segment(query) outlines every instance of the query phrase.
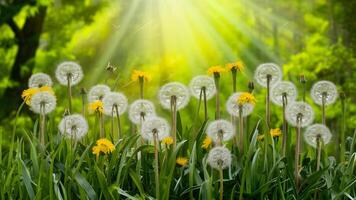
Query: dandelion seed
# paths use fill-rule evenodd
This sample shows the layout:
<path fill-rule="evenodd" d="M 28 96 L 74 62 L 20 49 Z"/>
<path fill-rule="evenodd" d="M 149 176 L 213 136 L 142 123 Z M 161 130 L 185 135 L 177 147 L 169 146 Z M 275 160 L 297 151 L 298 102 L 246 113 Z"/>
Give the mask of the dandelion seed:
<path fill-rule="evenodd" d="M 102 114 L 103 112 L 103 102 L 99 100 L 96 100 L 89 104 L 89 110 L 93 112 L 96 112 Z"/>
<path fill-rule="evenodd" d="M 162 140 L 162 144 L 164 145 L 168 145 L 166 146 L 173 144 L 173 138 L 169 136 L 170 137 L 164 137 Z"/>
<path fill-rule="evenodd" d="M 141 124 L 141 123 L 144 119 L 149 118 L 156 116 L 154 104 L 150 101 L 146 100 L 136 100 L 130 105 L 129 112 L 129 119 L 130 119 L 132 123 L 137 124 Z"/>
<path fill-rule="evenodd" d="M 314 124 L 312 125 L 307 127 L 306 131 L 304 133 L 304 138 L 307 143 L 311 146 L 315 148 L 317 148 L 317 140 L 320 139 L 323 144 L 327 144 L 330 142 L 332 135 L 329 129 L 329 128 L 324 125 L 320 124 Z"/>
<path fill-rule="evenodd" d="M 137 81 L 141 79 L 145 81 L 151 81 L 152 77 L 150 73 L 143 71 L 138 70 L 134 70 L 131 76 L 131 80 L 133 81 Z"/>
<path fill-rule="evenodd" d="M 48 75 L 44 73 L 35 73 L 37 74 L 33 74 L 29 79 L 28 84 L 29 88 L 40 88 L 44 86 L 51 87 L 52 87 L 53 83 L 52 80 L 49 75 Z"/>
<path fill-rule="evenodd" d="M 235 132 L 232 123 L 226 120 L 215 120 L 209 124 L 206 131 L 208 136 L 215 142 L 220 143 L 223 141 L 227 141 L 231 139 L 234 136 Z"/>
<path fill-rule="evenodd" d="M 297 127 L 299 122 L 300 127 L 304 127 L 309 125 L 313 122 L 314 118 L 314 112 L 312 108 L 309 104 L 301 102 L 294 102 L 290 104 L 289 104 L 286 109 L 286 118 L 289 123 L 293 126 Z"/>
<path fill-rule="evenodd" d="M 183 108 L 188 104 L 190 96 L 189 91 L 186 86 L 178 82 L 171 82 L 162 86 L 159 92 L 159 100 L 162 106 L 166 109 L 171 109 L 172 103 L 172 97 L 175 97 L 176 109 L 179 110 Z"/>
<path fill-rule="evenodd" d="M 247 116 L 251 114 L 254 108 L 256 100 L 255 99 L 253 95 L 249 93 L 237 92 L 239 93 L 235 93 L 230 96 L 226 104 L 226 109 L 228 113 L 234 116 L 239 116 L 240 108 L 242 109 L 242 115 L 243 117 Z"/>
<path fill-rule="evenodd" d="M 220 170 L 220 168 L 223 169 L 230 167 L 231 163 L 232 160 L 230 151 L 225 147 L 221 146 L 219 146 L 211 149 L 208 155 L 208 157 L 207 159 L 210 166 L 215 169 Z"/>
<path fill-rule="evenodd" d="M 271 98 L 272 102 L 279 106 L 283 106 L 283 98 L 286 98 L 286 101 L 290 103 L 295 101 L 297 97 L 297 90 L 294 84 L 288 81 L 281 81 L 274 85 L 271 90 Z"/>
<path fill-rule="evenodd" d="M 337 88 L 336 88 L 335 84 L 329 81 L 318 81 L 318 82 L 314 84 L 311 90 L 311 96 L 313 100 L 316 104 L 321 105 L 323 104 L 323 97 L 325 102 L 325 105 L 328 105 L 333 104 L 336 100 L 338 96 Z"/>
<path fill-rule="evenodd" d="M 72 86 L 77 84 L 82 80 L 83 76 L 83 74 L 82 69 L 80 65 L 74 62 L 68 61 L 64 62 L 62 62 L 62 63 L 58 65 L 55 73 L 56 77 L 60 84 L 65 85 L 66 85 L 70 82 L 71 87 Z"/>
<path fill-rule="evenodd" d="M 103 103 L 103 110 L 104 114 L 109 115 L 107 116 L 112 116 L 116 117 L 117 116 L 112 114 L 116 112 L 115 109 L 117 109 L 119 115 L 123 114 L 126 111 L 128 103 L 126 96 L 124 94 L 116 92 L 108 92 L 104 97 L 102 101 Z"/>
<path fill-rule="evenodd" d="M 273 63 L 265 63 L 260 65 L 256 68 L 255 75 L 255 79 L 259 85 L 264 86 L 262 87 L 267 87 L 268 77 L 270 77 L 269 84 L 270 82 L 270 86 L 272 86 L 278 82 L 281 81 L 282 77 L 282 72 L 279 66 Z"/>
<path fill-rule="evenodd" d="M 87 134 L 88 130 L 88 124 L 85 118 L 81 115 L 77 114 L 72 114 L 74 115 L 69 115 L 64 117 L 61 121 L 59 125 L 59 129 L 61 134 L 65 137 L 71 139 L 77 140 L 77 141 L 84 137 Z"/>
<path fill-rule="evenodd" d="M 165 119 L 158 117 L 153 117 L 145 120 L 142 124 L 141 132 L 141 136 L 146 140 L 152 141 L 156 138 L 154 138 L 154 134 L 156 134 L 157 139 L 160 141 L 164 138 L 169 136 L 169 133 L 170 129 L 168 123 Z"/>
<path fill-rule="evenodd" d="M 110 88 L 107 85 L 99 84 L 94 86 L 89 90 L 88 97 L 88 102 L 93 102 L 98 100 L 102 100 L 106 94 L 110 92 Z"/>
<path fill-rule="evenodd" d="M 115 150 L 115 146 L 114 145 L 110 140 L 104 138 L 102 139 L 97 140 L 96 145 L 92 149 L 93 154 L 97 156 L 98 157 L 101 153 L 105 155 L 106 155 L 113 152 Z"/>
<path fill-rule="evenodd" d="M 52 112 L 56 107 L 56 97 L 51 93 L 46 91 L 44 92 L 38 92 L 32 96 L 31 100 L 30 105 L 32 111 L 38 114 L 47 114 Z"/>
<path fill-rule="evenodd" d="M 189 85 L 190 90 L 192 95 L 193 96 L 198 99 L 202 98 L 201 97 L 202 90 L 205 90 L 206 100 L 208 100 L 210 99 L 215 95 L 216 91 L 215 86 L 214 79 L 208 76 L 203 75 L 199 75 L 199 76 L 194 77 L 191 81 Z"/>
<path fill-rule="evenodd" d="M 181 166 L 186 166 L 188 164 L 189 160 L 187 158 L 183 157 L 179 157 L 176 159 L 176 163 Z"/>
<path fill-rule="evenodd" d="M 204 149 L 208 149 L 211 145 L 212 143 L 212 139 L 208 136 L 206 136 L 204 140 L 202 145 L 200 146 Z"/>

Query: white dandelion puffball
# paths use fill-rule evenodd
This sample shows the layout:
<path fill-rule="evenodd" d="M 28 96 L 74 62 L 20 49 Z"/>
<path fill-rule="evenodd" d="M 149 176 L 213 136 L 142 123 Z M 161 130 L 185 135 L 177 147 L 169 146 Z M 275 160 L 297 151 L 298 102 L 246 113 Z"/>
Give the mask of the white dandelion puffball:
<path fill-rule="evenodd" d="M 232 123 L 226 120 L 222 120 L 216 120 L 211 122 L 208 126 L 206 131 L 207 135 L 215 142 L 218 142 L 219 140 L 220 135 L 222 136 L 222 140 L 224 141 L 228 141 L 229 140 L 234 136 L 235 132 Z"/>
<path fill-rule="evenodd" d="M 335 84 L 329 81 L 319 81 L 313 85 L 311 91 L 311 96 L 314 102 L 319 105 L 323 105 L 322 104 L 323 95 L 325 95 L 325 105 L 329 105 L 334 103 L 336 100 L 338 96 L 337 88 L 336 88 Z"/>
<path fill-rule="evenodd" d="M 33 74 L 29 79 L 28 84 L 29 88 L 39 88 L 45 86 L 52 87 L 53 83 L 51 77 L 48 75 L 44 73 L 35 73 L 37 74 Z"/>
<path fill-rule="evenodd" d="M 157 138 L 159 141 L 166 137 L 170 136 L 169 135 L 170 128 L 168 123 L 164 118 L 158 117 L 153 117 L 146 119 L 142 124 L 141 131 L 141 135 L 145 140 L 149 140 L 152 141 L 155 139 L 154 134 L 157 134 Z"/>
<path fill-rule="evenodd" d="M 212 98 L 215 95 L 216 91 L 214 80 L 212 77 L 204 75 L 200 75 L 195 77 L 191 80 L 191 81 L 189 85 L 190 91 L 192 95 L 193 96 L 198 99 L 200 98 L 200 93 L 202 99 L 204 98 L 203 94 L 202 89 L 205 88 L 206 99 L 208 100 Z"/>
<path fill-rule="evenodd" d="M 255 71 L 254 77 L 258 84 L 264 87 L 267 87 L 267 75 L 270 75 L 271 77 L 270 82 L 270 86 L 272 86 L 278 82 L 281 81 L 282 77 L 282 72 L 279 66 L 273 63 L 265 63 L 260 65 L 259 65 Z"/>
<path fill-rule="evenodd" d="M 108 92 L 104 97 L 102 101 L 103 103 L 103 111 L 105 115 L 112 116 L 116 117 L 116 107 L 119 115 L 123 114 L 126 110 L 128 105 L 128 101 L 125 95 L 121 93 L 117 92 Z"/>
<path fill-rule="evenodd" d="M 44 91 L 45 92 L 39 92 L 33 95 L 32 99 L 31 97 L 30 107 L 33 112 L 40 114 L 47 114 L 53 111 L 56 107 L 56 97 L 52 94 L 48 92 Z"/>
<path fill-rule="evenodd" d="M 68 83 L 68 77 L 70 77 L 70 82 L 71 86 L 78 84 L 82 79 L 83 77 L 83 73 L 82 69 L 80 65 L 74 62 L 70 61 L 65 61 L 67 62 L 62 62 L 62 63 L 58 65 L 55 73 L 56 77 L 60 84 L 65 85 L 69 84 Z"/>
<path fill-rule="evenodd" d="M 309 104 L 302 102 L 294 102 L 292 103 L 287 105 L 286 110 L 286 118 L 287 120 L 291 125 L 296 127 L 298 125 L 297 121 L 298 117 L 302 117 L 300 119 L 300 126 L 303 127 L 310 125 L 313 122 L 314 118 L 314 112 L 312 108 Z"/>
<path fill-rule="evenodd" d="M 59 127 L 58 127 L 61 134 L 66 138 L 77 140 L 79 140 L 85 136 L 87 134 L 88 130 L 88 124 L 86 120 L 82 115 L 78 114 L 74 114 L 66 116 L 60 121 Z"/>
<path fill-rule="evenodd" d="M 239 92 L 232 94 L 228 99 L 226 105 L 226 109 L 229 114 L 235 116 L 239 117 L 239 110 L 240 106 L 237 101 L 239 97 L 242 93 L 243 92 Z M 242 110 L 242 116 L 244 117 L 249 115 L 253 112 L 254 106 L 253 104 L 249 103 L 245 103 L 241 106 Z"/>
<path fill-rule="evenodd" d="M 141 99 L 135 101 L 130 105 L 129 112 L 129 119 L 135 124 L 140 124 L 142 119 L 150 118 L 156 116 L 155 110 L 155 106 L 154 105 L 151 101 Z"/>
<path fill-rule="evenodd" d="M 231 153 L 230 152 L 227 148 L 222 146 L 218 146 L 211 149 L 208 155 L 208 157 L 207 159 L 210 166 L 215 169 L 219 170 L 220 168 L 224 169 L 230 167 L 232 159 Z"/>
<path fill-rule="evenodd" d="M 306 131 L 304 133 L 304 138 L 306 142 L 310 145 L 315 148 L 317 148 L 317 138 L 319 137 L 321 140 L 322 144 L 327 144 L 330 142 L 332 135 L 329 129 L 329 128 L 324 125 L 320 124 L 314 124 L 312 125 L 307 127 Z"/>
<path fill-rule="evenodd" d="M 271 90 L 271 99 L 273 103 L 279 106 L 283 106 L 283 96 L 285 93 L 288 104 L 289 103 L 294 102 L 296 99 L 298 94 L 296 86 L 291 82 L 287 81 L 281 81 L 274 85 Z"/>
<path fill-rule="evenodd" d="M 171 99 L 174 95 L 176 98 L 176 106 L 177 110 L 184 108 L 188 103 L 189 101 L 190 96 L 188 88 L 184 85 L 178 82 L 170 82 L 172 83 L 168 83 L 161 87 L 158 97 L 161 104 L 165 109 L 171 109 Z"/>
<path fill-rule="evenodd" d="M 93 102 L 99 100 L 103 100 L 104 96 L 110 92 L 111 90 L 107 85 L 99 84 L 94 86 L 89 90 L 88 95 L 88 102 Z"/>

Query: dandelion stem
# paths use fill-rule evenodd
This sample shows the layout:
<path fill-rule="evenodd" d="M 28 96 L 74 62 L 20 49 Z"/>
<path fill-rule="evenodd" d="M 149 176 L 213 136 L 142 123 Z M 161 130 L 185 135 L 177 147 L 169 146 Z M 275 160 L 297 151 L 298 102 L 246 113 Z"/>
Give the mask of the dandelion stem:
<path fill-rule="evenodd" d="M 176 133 L 177 129 L 176 125 L 177 121 L 177 105 L 176 103 L 177 97 L 173 95 L 172 97 L 171 95 L 171 104 L 172 120 L 172 133 L 173 137 L 174 149 L 176 146 Z"/>
<path fill-rule="evenodd" d="M 286 112 L 287 98 L 285 92 L 282 96 L 282 100 L 283 104 L 282 108 L 283 110 L 283 135 L 282 152 L 282 156 L 285 157 L 286 153 L 287 144 L 288 132 L 288 127 L 286 119 Z"/>
<path fill-rule="evenodd" d="M 220 91 L 219 85 L 220 75 L 219 73 L 214 73 L 214 79 L 216 90 L 216 106 L 215 104 L 216 108 L 215 119 L 218 120 L 216 119 L 220 119 L 220 99 L 219 95 Z"/>
<path fill-rule="evenodd" d="M 239 107 L 239 127 L 240 143 L 240 154 L 243 155 L 244 149 L 244 139 L 243 124 L 243 118 L 242 113 L 243 115 L 243 109 L 241 104 Z"/>
<path fill-rule="evenodd" d="M 71 76 L 72 78 L 71 74 L 68 74 L 67 77 L 67 84 L 68 100 L 68 105 L 69 113 L 72 113 L 72 101 L 71 103 L 72 96 L 71 81 Z"/>
<path fill-rule="evenodd" d="M 114 109 L 115 109 L 113 105 L 112 109 L 111 118 L 111 138 L 115 137 L 114 136 Z"/>
<path fill-rule="evenodd" d="M 319 134 L 316 139 L 317 149 L 317 162 L 316 169 L 318 172 L 320 168 L 321 152 L 321 138 Z"/>
<path fill-rule="evenodd" d="M 154 142 L 155 161 L 155 175 L 156 189 L 155 187 L 156 191 L 156 199 L 160 199 L 160 191 L 159 186 L 160 188 L 159 181 L 159 170 L 158 153 L 158 144 L 157 146 L 158 141 L 157 130 L 153 130 Z"/>
<path fill-rule="evenodd" d="M 44 136 L 45 132 L 46 117 L 45 112 L 45 108 L 44 104 L 42 104 L 40 105 L 41 109 L 40 107 L 41 112 L 40 117 L 40 142 L 42 147 L 44 148 L 45 142 Z"/>
<path fill-rule="evenodd" d="M 118 109 L 118 106 L 116 105 L 114 106 L 117 119 L 118 133 L 118 141 L 121 137 L 121 131 L 122 133 L 121 129 L 120 116 Z"/>
<path fill-rule="evenodd" d="M 266 103 L 266 122 L 269 130 L 270 128 L 270 82 L 272 77 L 269 73 L 267 76 L 267 88 Z"/>
<path fill-rule="evenodd" d="M 295 155 L 294 172 L 295 180 L 295 184 L 298 189 L 299 185 L 299 169 L 298 171 L 299 166 L 299 162 L 300 146 L 301 124 L 300 124 L 302 119 L 302 115 L 300 113 L 297 117 L 297 129 L 296 140 Z"/>
<path fill-rule="evenodd" d="M 231 70 L 232 74 L 233 87 L 233 91 L 235 94 L 236 90 L 236 84 L 237 80 L 236 82 L 237 69 L 236 68 L 232 68 Z"/>
<path fill-rule="evenodd" d="M 86 92 L 84 88 L 81 89 L 81 93 L 82 107 L 82 113 L 83 117 L 85 117 L 86 111 Z"/>
<path fill-rule="evenodd" d="M 208 118 L 207 107 L 207 103 L 206 92 L 206 88 L 204 87 L 202 88 L 203 94 L 204 108 L 204 118 L 206 122 Z"/>
<path fill-rule="evenodd" d="M 144 95 L 144 89 L 143 91 L 144 85 L 144 77 L 141 77 L 140 75 L 139 79 L 140 93 L 140 99 L 143 99 Z"/>
<path fill-rule="evenodd" d="M 221 166 L 221 164 L 219 168 L 220 182 L 220 200 L 223 200 L 223 171 Z"/>
<path fill-rule="evenodd" d="M 325 107 L 326 95 L 328 94 L 324 93 L 322 95 L 322 124 L 325 125 L 326 124 L 325 113 Z"/>
<path fill-rule="evenodd" d="M 346 120 L 345 113 L 346 115 L 345 99 L 346 97 L 344 92 L 341 92 L 340 95 L 341 102 L 342 116 L 342 121 L 340 137 L 340 155 L 339 157 L 341 162 L 344 162 L 345 160 L 345 138 L 346 124 Z"/>
<path fill-rule="evenodd" d="M 103 114 L 99 112 L 98 113 L 99 121 L 100 137 L 103 138 L 105 133 L 104 132 L 104 121 Z"/>

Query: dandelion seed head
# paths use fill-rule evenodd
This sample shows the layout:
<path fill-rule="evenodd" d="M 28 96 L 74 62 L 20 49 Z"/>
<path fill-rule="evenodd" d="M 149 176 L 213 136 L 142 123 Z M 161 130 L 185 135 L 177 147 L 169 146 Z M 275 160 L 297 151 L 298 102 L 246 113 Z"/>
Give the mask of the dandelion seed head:
<path fill-rule="evenodd" d="M 317 139 L 318 137 L 322 140 L 319 142 L 322 142 L 324 144 L 328 144 L 330 141 L 332 137 L 332 135 L 329 129 L 329 128 L 322 124 L 314 124 L 312 125 L 307 127 L 305 132 L 304 133 L 304 138 L 306 142 L 310 145 L 315 148 L 317 148 Z"/>
<path fill-rule="evenodd" d="M 103 110 L 104 114 L 109 115 L 107 116 L 112 116 L 116 117 L 116 106 L 120 116 L 122 114 L 126 111 L 128 105 L 128 101 L 125 95 L 121 93 L 117 92 L 108 92 L 104 97 L 102 101 L 103 103 Z"/>
<path fill-rule="evenodd" d="M 42 114 L 40 113 L 46 114 L 51 113 L 56 107 L 56 98 L 52 93 L 45 91 L 41 92 L 38 92 L 32 96 L 30 104 L 30 107 L 32 111 L 38 114 Z"/>
<path fill-rule="evenodd" d="M 33 74 L 29 79 L 28 84 L 29 88 L 39 88 L 44 86 L 51 87 L 52 87 L 53 83 L 52 80 L 50 76 L 44 73 L 35 73 L 37 74 Z"/>
<path fill-rule="evenodd" d="M 59 128 L 60 132 L 65 138 L 77 140 L 77 141 L 84 137 L 87 134 L 88 130 L 88 124 L 86 120 L 82 115 L 78 114 L 71 114 L 73 115 L 68 115 L 62 118 L 61 122 L 60 120 Z"/>
<path fill-rule="evenodd" d="M 177 110 L 179 110 L 185 107 L 189 102 L 190 95 L 189 92 L 188 88 L 184 85 L 178 82 L 170 82 L 172 83 L 168 83 L 161 87 L 158 97 L 161 104 L 165 109 L 171 109 L 171 103 L 172 97 L 176 97 L 176 106 Z"/>
<path fill-rule="evenodd" d="M 129 108 L 129 119 L 135 124 L 141 124 L 142 118 L 145 119 L 150 118 L 156 116 L 155 110 L 155 106 L 154 105 L 151 101 L 145 100 L 139 99 L 141 100 L 137 100 L 132 103 Z"/>
<path fill-rule="evenodd" d="M 224 141 L 228 141 L 229 140 L 233 137 L 235 133 L 232 123 L 226 120 L 220 119 L 221 120 L 216 120 L 211 122 L 208 126 L 206 132 L 209 137 L 215 142 L 218 142 L 220 137 L 222 136 L 222 140 Z"/>
<path fill-rule="evenodd" d="M 322 105 L 323 97 L 324 94 L 325 96 L 325 105 L 329 105 L 334 103 L 336 100 L 338 96 L 337 88 L 336 88 L 335 84 L 329 81 L 319 81 L 313 85 L 311 91 L 311 96 L 314 102 L 319 105 Z"/>
<path fill-rule="evenodd" d="M 154 134 L 157 134 L 157 138 L 160 142 L 163 138 L 170 136 L 169 135 L 170 128 L 168 122 L 164 119 L 160 117 L 152 117 L 147 119 L 142 123 L 141 132 L 141 136 L 146 140 L 152 141 L 155 139 Z"/>
<path fill-rule="evenodd" d="M 243 117 L 247 116 L 251 114 L 253 110 L 255 105 L 251 103 L 245 103 L 241 105 L 237 101 L 239 98 L 243 93 L 242 92 L 239 92 L 232 94 L 227 101 L 226 106 L 227 112 L 232 115 L 235 116 L 239 116 L 239 112 L 240 106 L 242 109 L 242 115 Z"/>
<path fill-rule="evenodd" d="M 285 95 L 288 103 L 294 102 L 296 100 L 297 96 L 297 90 L 296 86 L 292 83 L 288 81 L 280 81 L 272 87 L 271 92 L 271 99 L 273 103 L 279 106 L 283 106 L 283 95 Z"/>
<path fill-rule="evenodd" d="M 102 100 L 106 94 L 110 92 L 111 89 L 106 85 L 100 84 L 94 86 L 89 90 L 88 97 L 88 102 L 93 102 L 98 100 Z"/>
<path fill-rule="evenodd" d="M 312 108 L 309 104 L 302 102 L 294 102 L 292 103 L 287 105 L 286 110 L 286 120 L 287 120 L 289 124 L 296 127 L 298 124 L 297 120 L 299 117 L 300 121 L 300 126 L 303 127 L 310 125 L 313 122 L 314 118 L 314 112 Z"/>
<path fill-rule="evenodd" d="M 63 62 L 57 66 L 56 70 L 55 75 L 57 79 L 61 85 L 67 85 L 68 83 L 68 77 L 70 77 L 70 82 L 71 86 L 78 84 L 82 79 L 83 77 L 83 73 L 82 69 L 80 65 L 74 62 L 70 61 L 65 61 L 67 62 Z"/>
<path fill-rule="evenodd" d="M 198 99 L 200 98 L 200 93 L 203 100 L 203 96 L 202 89 L 205 88 L 206 99 L 208 100 L 212 98 L 215 95 L 216 91 L 214 80 L 214 79 L 208 76 L 204 75 L 200 75 L 195 77 L 191 80 L 191 81 L 189 85 L 190 90 L 192 95 L 193 96 Z"/>
<path fill-rule="evenodd" d="M 279 66 L 273 63 L 265 63 L 258 66 L 255 72 L 254 77 L 258 84 L 264 87 L 267 87 L 267 75 L 270 75 L 271 77 L 270 82 L 270 86 L 272 86 L 278 82 L 281 81 L 282 77 L 282 72 Z"/>
<path fill-rule="evenodd" d="M 222 170 L 223 169 L 230 167 L 232 159 L 232 157 L 230 152 L 226 147 L 220 146 L 219 146 L 212 148 L 209 153 L 207 160 L 210 166 L 215 169 L 219 170 L 221 166 Z"/>

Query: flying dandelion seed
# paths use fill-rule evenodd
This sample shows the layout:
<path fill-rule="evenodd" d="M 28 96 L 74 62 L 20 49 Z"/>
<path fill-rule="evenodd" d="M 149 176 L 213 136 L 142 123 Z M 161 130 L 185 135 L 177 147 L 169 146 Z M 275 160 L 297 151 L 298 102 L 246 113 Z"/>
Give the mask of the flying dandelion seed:
<path fill-rule="evenodd" d="M 288 122 L 289 123 L 293 126 L 298 126 L 298 120 L 299 122 L 301 127 L 304 127 L 309 125 L 313 122 L 314 118 L 314 112 L 312 108 L 309 104 L 302 102 L 294 102 L 290 104 L 289 104 L 286 109 L 286 118 Z"/>
<path fill-rule="evenodd" d="M 129 111 L 129 118 L 133 124 L 141 124 L 142 120 L 147 118 L 151 118 L 155 116 L 156 116 L 154 104 L 150 101 L 146 100 L 140 100 L 142 99 L 134 101 L 130 106 Z"/>
<path fill-rule="evenodd" d="M 273 63 L 266 63 L 262 64 L 257 67 L 254 75 L 257 82 L 257 83 L 263 87 L 267 87 L 267 80 L 269 76 L 270 78 L 270 86 L 272 86 L 276 84 L 277 82 L 281 81 L 282 77 L 282 72 L 279 66 Z"/>
<path fill-rule="evenodd" d="M 189 102 L 190 95 L 189 92 L 188 88 L 184 85 L 178 82 L 171 82 L 161 87 L 158 97 L 161 104 L 165 109 L 171 109 L 171 105 L 172 97 L 176 97 L 176 109 L 179 110 L 185 107 Z"/>
<path fill-rule="evenodd" d="M 239 116 L 239 112 L 240 106 L 242 109 L 242 116 L 245 117 L 251 114 L 253 111 L 255 104 L 251 102 L 248 102 L 241 104 L 238 102 L 239 97 L 243 94 L 242 92 L 238 92 L 233 94 L 229 97 L 229 98 L 226 104 L 226 109 L 228 113 L 234 116 Z"/>
<path fill-rule="evenodd" d="M 116 92 L 108 92 L 104 97 L 102 101 L 103 103 L 103 110 L 104 114 L 110 116 L 115 116 L 113 117 L 117 116 L 112 114 L 115 113 L 116 113 L 116 108 L 117 110 L 119 115 L 123 114 L 126 110 L 128 105 L 128 102 L 126 97 L 124 94 Z"/>
<path fill-rule="evenodd" d="M 224 141 L 228 141 L 229 140 L 233 137 L 235 133 L 232 123 L 226 120 L 222 120 L 222 119 L 220 120 L 216 120 L 210 123 L 207 128 L 206 132 L 209 137 L 215 142 L 220 142 L 220 140 Z"/>
<path fill-rule="evenodd" d="M 211 149 L 208 155 L 208 157 L 207 159 L 210 166 L 215 169 L 220 170 L 220 168 L 223 169 L 230 167 L 232 159 L 231 153 L 230 152 L 227 148 L 222 146 L 218 146 Z"/>
<path fill-rule="evenodd" d="M 89 91 L 87 97 L 88 95 L 88 102 L 93 102 L 98 100 L 102 100 L 106 94 L 110 92 L 111 89 L 106 85 L 100 84 L 93 86 Z"/>
<path fill-rule="evenodd" d="M 44 73 L 35 73 L 37 74 L 33 74 L 29 79 L 28 84 L 29 88 L 40 88 L 45 86 L 50 87 L 52 87 L 53 83 L 51 77 L 48 75 Z"/>
<path fill-rule="evenodd" d="M 88 124 L 86 120 L 82 115 L 77 114 L 74 114 L 66 116 L 60 121 L 59 128 L 60 132 L 65 138 L 77 140 L 77 141 L 84 137 L 87 134 L 88 130 Z"/>
<path fill-rule="evenodd" d="M 74 62 L 70 61 L 65 61 L 67 62 L 63 62 L 60 64 L 58 66 L 55 73 L 56 77 L 60 84 L 65 85 L 67 86 L 68 84 L 68 78 L 71 86 L 78 84 L 82 79 L 83 77 L 83 74 L 82 69 L 80 65 Z"/>
<path fill-rule="evenodd" d="M 52 112 L 56 107 L 56 98 L 52 93 L 48 92 L 39 92 L 35 94 L 34 94 L 31 99 L 30 106 L 32 111 L 38 114 L 47 114 Z"/>
<path fill-rule="evenodd" d="M 141 132 L 141 136 L 146 140 L 152 141 L 156 138 L 154 138 L 154 134 L 156 134 L 156 136 L 159 141 L 166 137 L 170 136 L 169 135 L 170 128 L 168 123 L 164 118 L 158 117 L 153 117 L 146 119 L 142 124 Z"/>
<path fill-rule="evenodd" d="M 200 99 L 202 95 L 202 90 L 205 90 L 206 99 L 208 100 L 212 98 L 216 93 L 215 82 L 214 84 L 214 79 L 209 76 L 204 75 L 200 75 L 195 77 L 191 80 L 191 81 L 189 85 L 190 90 L 192 95 L 193 96 L 198 99 Z"/>
<path fill-rule="evenodd" d="M 319 81 L 313 85 L 311 91 L 311 96 L 313 100 L 316 104 L 321 105 L 323 104 L 323 97 L 325 102 L 325 105 L 329 105 L 334 103 L 336 100 L 338 96 L 337 88 L 336 88 L 335 84 L 329 81 Z"/>
<path fill-rule="evenodd" d="M 283 106 L 283 96 L 285 96 L 286 100 L 290 103 L 295 101 L 298 95 L 297 90 L 295 86 L 292 82 L 286 81 L 281 81 L 274 85 L 271 90 L 271 99 L 273 103 L 279 106 Z"/>
<path fill-rule="evenodd" d="M 307 127 L 306 131 L 304 133 L 304 138 L 307 143 L 311 146 L 315 148 L 317 148 L 317 139 L 320 138 L 323 144 L 328 144 L 330 141 L 332 137 L 332 135 L 329 129 L 329 128 L 324 125 L 320 124 L 314 124 L 312 125 Z"/>

